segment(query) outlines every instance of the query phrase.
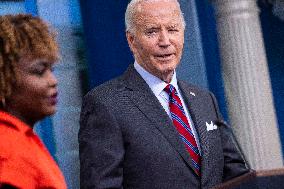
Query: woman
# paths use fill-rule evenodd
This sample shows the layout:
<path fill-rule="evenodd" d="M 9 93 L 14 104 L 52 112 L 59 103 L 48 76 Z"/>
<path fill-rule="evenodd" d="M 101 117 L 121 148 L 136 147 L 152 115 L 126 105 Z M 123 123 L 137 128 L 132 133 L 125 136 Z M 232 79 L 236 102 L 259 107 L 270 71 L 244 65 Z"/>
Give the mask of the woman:
<path fill-rule="evenodd" d="M 55 113 L 57 100 L 57 81 L 52 72 L 53 67 L 58 58 L 58 49 L 54 34 L 50 31 L 48 26 L 40 18 L 29 15 L 19 14 L 21 15 L 12 15 L 0 16 L 0 188 L 52 188 L 61 189 L 66 188 L 64 178 L 56 163 L 51 156 L 39 138 L 33 131 L 35 123 L 42 119 Z"/>

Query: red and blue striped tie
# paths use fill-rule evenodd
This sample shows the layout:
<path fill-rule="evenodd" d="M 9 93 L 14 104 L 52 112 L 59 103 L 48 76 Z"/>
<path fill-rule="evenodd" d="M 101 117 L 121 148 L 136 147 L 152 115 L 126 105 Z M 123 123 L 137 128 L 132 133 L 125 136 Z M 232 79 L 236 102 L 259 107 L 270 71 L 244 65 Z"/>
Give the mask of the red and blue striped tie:
<path fill-rule="evenodd" d="M 197 175 L 200 176 L 200 164 L 201 158 L 200 153 L 198 149 L 197 144 L 190 126 L 185 114 L 185 112 L 180 99 L 176 90 L 174 86 L 168 84 L 164 90 L 169 94 L 169 108 L 173 123 L 179 133 L 181 138 L 184 143 L 186 148 L 190 155 L 194 166 L 194 170 Z"/>

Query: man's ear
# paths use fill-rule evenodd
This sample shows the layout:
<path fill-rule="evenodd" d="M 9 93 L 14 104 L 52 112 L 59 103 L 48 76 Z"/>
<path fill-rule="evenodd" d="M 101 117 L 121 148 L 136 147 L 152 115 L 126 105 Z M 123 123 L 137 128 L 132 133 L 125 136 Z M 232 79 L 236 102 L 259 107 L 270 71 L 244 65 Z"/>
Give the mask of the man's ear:
<path fill-rule="evenodd" d="M 134 36 L 131 32 L 127 31 L 126 32 L 126 38 L 128 42 L 128 44 L 132 52 L 135 52 L 133 51 L 134 49 Z"/>

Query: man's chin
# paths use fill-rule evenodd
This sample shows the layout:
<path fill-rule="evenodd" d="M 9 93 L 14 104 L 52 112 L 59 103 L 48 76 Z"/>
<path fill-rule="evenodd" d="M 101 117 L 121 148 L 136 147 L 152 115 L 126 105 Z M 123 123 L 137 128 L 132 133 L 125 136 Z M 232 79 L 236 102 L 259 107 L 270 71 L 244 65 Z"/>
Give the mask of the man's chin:
<path fill-rule="evenodd" d="M 160 79 L 168 83 L 170 82 L 174 73 L 174 69 L 163 69 L 165 70 L 160 70 L 158 74 L 157 74 Z"/>
<path fill-rule="evenodd" d="M 165 67 L 161 69 L 160 68 L 160 73 L 164 74 L 162 75 L 173 74 L 174 71 L 176 67 L 174 66 L 169 66 Z"/>

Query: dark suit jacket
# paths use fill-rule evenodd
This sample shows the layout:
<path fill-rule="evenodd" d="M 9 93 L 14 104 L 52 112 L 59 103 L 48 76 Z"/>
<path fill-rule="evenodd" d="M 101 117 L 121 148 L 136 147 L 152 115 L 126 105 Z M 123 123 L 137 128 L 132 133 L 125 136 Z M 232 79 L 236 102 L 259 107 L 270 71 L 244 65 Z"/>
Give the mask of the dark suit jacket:
<path fill-rule="evenodd" d="M 81 174 L 81 188 L 94 188 L 155 189 L 180 189 L 209 188 L 223 181 L 248 172 L 241 157 L 238 153 L 229 136 L 229 132 L 223 127 L 207 132 L 206 124 L 221 118 L 215 98 L 211 93 L 180 81 L 178 83 L 180 89 L 198 133 L 202 156 L 201 169 L 201 178 L 197 177 L 192 169 L 193 165 L 182 141 L 171 120 L 147 84 L 131 65 L 125 73 L 120 77 L 110 81 L 94 89 L 85 96 L 81 112 L 79 137 Z M 195 96 L 189 93 L 193 92 Z"/>

